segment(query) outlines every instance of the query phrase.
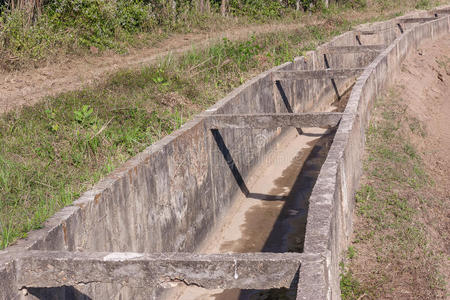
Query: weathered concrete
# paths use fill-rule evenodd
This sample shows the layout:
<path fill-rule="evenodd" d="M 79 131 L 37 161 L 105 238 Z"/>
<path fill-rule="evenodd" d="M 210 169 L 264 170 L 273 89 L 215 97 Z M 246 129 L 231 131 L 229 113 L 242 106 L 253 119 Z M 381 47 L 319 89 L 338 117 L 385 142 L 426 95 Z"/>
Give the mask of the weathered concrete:
<path fill-rule="evenodd" d="M 239 175 L 244 181 L 257 169 L 260 159 L 285 132 L 275 129 L 220 129 L 222 144 L 218 144 L 207 125 L 208 116 L 218 114 L 249 113 L 275 113 L 320 111 L 336 99 L 334 87 L 328 79 L 284 83 L 275 91 L 271 72 L 283 70 L 311 70 L 325 67 L 323 57 L 312 51 L 305 58 L 301 57 L 259 75 L 234 91 L 203 113 L 169 136 L 154 144 L 113 172 L 74 202 L 72 206 L 64 208 L 47 221 L 42 229 L 29 233 L 28 237 L 9 247 L 10 251 L 36 250 L 100 252 L 104 251 L 149 253 L 156 252 L 193 252 L 221 216 L 225 213 L 236 195 L 242 193 L 240 185 L 224 156 L 224 146 L 232 159 L 234 168 L 239 171 Z M 77 299 L 93 298 L 110 299 L 121 297 L 125 299 L 159 299 L 163 296 L 158 288 L 150 293 L 136 288 L 122 287 L 116 284 L 96 283 L 82 284 L 72 287 L 62 287 L 55 289 L 35 290 L 33 295 L 28 295 L 25 299 L 33 299 L 34 295 L 53 295 L 57 299 L 71 295 Z M 330 65 L 345 68 L 348 63 L 353 67 L 357 58 L 357 67 L 367 64 L 372 56 L 358 54 L 330 56 Z M 336 87 L 341 91 L 347 90 L 353 80 L 336 80 Z"/>
<path fill-rule="evenodd" d="M 297 300 L 316 300 L 331 299 L 331 294 L 327 282 L 324 281 L 324 278 L 327 278 L 328 274 L 327 258 L 323 256 L 313 259 L 306 260 L 302 263 L 301 270 L 302 275 L 299 279 L 297 295 Z"/>
<path fill-rule="evenodd" d="M 397 21 L 400 23 L 420 23 L 427 22 L 431 21 L 436 20 L 436 17 L 424 17 L 422 18 L 402 18 Z"/>
<path fill-rule="evenodd" d="M 273 128 L 292 127 L 298 128 L 301 127 L 320 127 L 324 128 L 337 126 L 342 116 L 342 113 L 277 113 L 275 114 L 245 114 L 223 115 L 216 115 L 208 117 L 208 127 L 211 129 L 222 129 L 226 128 L 233 129 L 240 129 L 244 128 L 257 129 Z"/>
<path fill-rule="evenodd" d="M 229 288 L 252 289 L 289 287 L 302 262 L 304 256 L 308 259 L 319 259 L 315 256 L 293 253 L 280 254 L 270 253 L 220 254 L 165 253 L 161 254 L 129 253 L 117 253 L 111 252 L 99 253 L 40 251 L 29 251 L 16 258 L 17 282 L 20 287 L 48 287 L 73 286 L 97 282 L 108 283 L 119 283 L 123 286 L 148 289 L 172 287 L 177 284 L 198 286 L 205 288 Z"/>
<path fill-rule="evenodd" d="M 374 35 L 378 33 L 380 33 L 374 30 L 361 30 L 359 31 L 355 31 L 356 35 Z"/>
<path fill-rule="evenodd" d="M 357 76 L 362 73 L 364 69 L 360 68 L 353 68 L 349 69 L 333 69 L 317 70 L 295 71 L 279 71 L 273 73 L 273 81 L 290 80 L 296 80 L 315 79 L 319 79 L 342 78 L 346 78 L 354 76 Z"/>
<path fill-rule="evenodd" d="M 15 299 L 19 296 L 17 285 L 16 270 L 15 260 L 8 255 L 6 255 L 5 251 L 0 251 L 0 299 L 4 300 L 8 300 Z"/>
<path fill-rule="evenodd" d="M 446 8 L 442 9 L 437 9 L 432 11 L 432 13 L 440 15 L 445 15 L 450 14 L 450 10 L 449 8 L 445 9 Z"/>
<path fill-rule="evenodd" d="M 387 46 L 388 45 L 358 45 L 354 46 L 333 46 L 327 47 L 324 51 L 324 52 L 331 53 L 345 53 L 376 52 L 380 52 L 384 50 Z"/>

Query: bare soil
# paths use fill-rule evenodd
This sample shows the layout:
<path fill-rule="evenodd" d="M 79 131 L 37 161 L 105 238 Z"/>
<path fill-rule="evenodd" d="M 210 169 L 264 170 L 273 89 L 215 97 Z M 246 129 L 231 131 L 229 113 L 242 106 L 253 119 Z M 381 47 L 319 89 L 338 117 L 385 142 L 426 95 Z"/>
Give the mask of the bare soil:
<path fill-rule="evenodd" d="M 395 84 L 392 90 L 400 104 L 407 107 L 403 113 L 409 121 L 417 119 L 424 130 L 422 135 L 412 134 L 412 123 L 402 124 L 405 135 L 409 132 L 407 137 L 420 153 L 424 169 L 434 183 L 424 190 L 402 189 L 392 184 L 399 194 L 405 196 L 410 206 L 417 211 L 414 221 L 421 225 L 430 252 L 412 257 L 397 259 L 395 254 L 382 252 L 395 247 L 381 246 L 376 242 L 385 238 L 388 245 L 390 232 L 385 230 L 380 232 L 375 229 L 371 233 L 377 238 L 359 239 L 368 232 L 368 222 L 363 216 L 355 215 L 354 222 L 355 243 L 356 257 L 352 259 L 351 268 L 354 277 L 369 289 L 368 293 L 376 296 L 362 295 L 357 299 L 449 299 L 450 291 L 450 149 L 450 34 L 443 38 L 428 44 L 408 55 L 395 79 Z M 436 283 L 435 265 L 442 281 Z M 393 257 L 387 261 L 380 261 L 380 257 Z M 363 184 L 369 181 L 366 174 L 363 178 Z M 380 113 L 374 113 L 375 119 L 380 118 Z M 386 187 L 393 183 L 385 180 Z M 385 110 L 381 114 L 389 114 L 391 111 Z M 437 263 L 427 264 L 432 260 L 437 260 Z M 416 201 L 422 197 L 424 202 Z M 388 92 L 384 97 L 391 97 Z"/>
<path fill-rule="evenodd" d="M 267 24 L 249 26 L 242 28 L 234 28 L 221 32 L 182 34 L 175 34 L 166 40 L 160 42 L 157 46 L 140 49 L 132 49 L 126 56 L 107 52 L 101 55 L 91 55 L 83 57 L 68 57 L 61 62 L 54 63 L 35 69 L 6 73 L 0 73 L 0 113 L 25 105 L 32 105 L 44 97 L 78 89 L 94 82 L 100 81 L 112 73 L 120 69 L 134 68 L 154 63 L 159 59 L 169 54 L 177 54 L 185 52 L 193 48 L 204 48 L 220 39 L 227 38 L 231 40 L 247 39 L 249 35 L 294 30 L 306 24 Z"/>
<path fill-rule="evenodd" d="M 427 210 L 422 212 L 421 216 L 431 243 L 436 252 L 443 254 L 441 273 L 446 276 L 447 292 L 450 292 L 450 166 L 450 34 L 443 38 L 425 46 L 409 56 L 402 65 L 402 71 L 396 83 L 397 88 L 401 91 L 402 98 L 408 105 L 409 112 L 425 125 L 427 134 L 425 139 L 417 139 L 416 143 L 419 144 L 419 149 L 422 153 L 426 169 L 435 182 L 433 188 L 428 191 L 430 196 L 443 202 L 443 207 L 431 207 Z"/>

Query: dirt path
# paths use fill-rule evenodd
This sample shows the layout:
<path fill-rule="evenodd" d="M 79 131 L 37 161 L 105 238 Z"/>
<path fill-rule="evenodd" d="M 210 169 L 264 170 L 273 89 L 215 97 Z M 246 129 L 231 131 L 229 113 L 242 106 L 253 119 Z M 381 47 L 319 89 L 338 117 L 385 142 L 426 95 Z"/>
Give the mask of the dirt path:
<path fill-rule="evenodd" d="M 432 156 L 427 155 L 427 162 L 430 168 L 434 171 L 440 173 L 439 178 L 447 180 L 446 182 L 450 184 L 450 34 L 444 38 L 417 50 L 416 53 L 410 55 L 405 61 L 402 66 L 401 76 L 397 79 L 396 86 L 402 91 L 402 97 L 406 102 L 413 115 L 426 125 L 428 135 L 425 143 L 422 147 L 426 154 L 433 153 Z"/>
<path fill-rule="evenodd" d="M 5 74 L 0 74 L 0 113 L 4 112 L 23 105 L 32 105 L 44 97 L 81 88 L 86 85 L 105 78 L 109 74 L 119 69 L 136 67 L 153 63 L 158 59 L 170 53 L 179 53 L 187 51 L 195 47 L 199 48 L 204 47 L 226 37 L 231 40 L 237 40 L 246 38 L 253 33 L 258 34 L 271 32 L 290 31 L 307 24 L 270 24 L 249 26 L 244 28 L 235 28 L 222 32 L 187 34 L 177 34 L 162 42 L 156 47 L 134 50 L 127 55 L 123 55 L 107 53 L 101 56 L 89 56 L 78 58 L 69 58 L 62 63 L 52 64 L 36 69 Z"/>

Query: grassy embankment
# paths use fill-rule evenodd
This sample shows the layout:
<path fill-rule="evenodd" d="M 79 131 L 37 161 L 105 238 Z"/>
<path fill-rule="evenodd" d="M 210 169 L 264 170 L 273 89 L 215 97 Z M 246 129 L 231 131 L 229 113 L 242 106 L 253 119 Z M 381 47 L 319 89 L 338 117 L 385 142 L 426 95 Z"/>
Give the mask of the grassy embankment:
<path fill-rule="evenodd" d="M 157 140 L 177 129 L 192 115 L 201 111 L 249 78 L 275 65 L 288 61 L 343 31 L 349 30 L 353 24 L 393 17 L 410 7 L 399 4 L 380 13 L 368 13 L 369 7 L 361 11 L 335 8 L 318 13 L 315 17 L 323 21 L 323 25 L 299 29 L 293 32 L 266 34 L 237 42 L 225 40 L 207 49 L 195 49 L 179 57 L 168 56 L 158 64 L 135 71 L 122 71 L 113 75 L 107 80 L 92 87 L 46 99 L 34 106 L 11 112 L 0 117 L 0 244 L 0 249 L 27 235 L 29 231 L 40 227 L 46 219 L 63 206 L 68 205 L 84 191 L 119 165 Z"/>
<path fill-rule="evenodd" d="M 409 115 L 406 106 L 397 92 L 393 89 L 388 96 L 377 100 L 370 125 L 367 130 L 366 153 L 362 186 L 356 197 L 356 213 L 359 219 L 356 227 L 354 240 L 347 252 L 346 264 L 342 263 L 341 288 L 343 299 L 436 299 L 445 298 L 445 283 L 439 271 L 439 261 L 446 258 L 434 251 L 427 233 L 427 229 L 422 221 L 421 215 L 431 208 L 444 208 L 445 203 L 430 193 L 433 188 L 433 181 L 427 173 L 422 159 L 423 155 L 417 149 L 417 143 L 425 140 L 427 133 L 423 124 L 416 118 Z"/>

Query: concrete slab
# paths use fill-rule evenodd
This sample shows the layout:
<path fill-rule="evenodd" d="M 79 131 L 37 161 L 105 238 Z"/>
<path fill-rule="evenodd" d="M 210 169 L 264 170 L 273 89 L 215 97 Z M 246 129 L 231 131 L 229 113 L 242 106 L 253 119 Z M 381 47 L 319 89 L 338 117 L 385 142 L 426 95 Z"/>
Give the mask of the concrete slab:
<path fill-rule="evenodd" d="M 166 288 L 178 285 L 192 285 L 207 288 L 230 288 L 253 289 L 289 287 L 304 258 L 311 256 L 295 253 L 256 253 L 234 254 L 209 254 L 175 253 L 149 254 L 139 253 L 40 251 L 33 250 L 22 253 L 16 259 L 17 280 L 18 286 L 28 287 L 46 287 L 75 286 L 80 284 L 97 283 L 119 283 L 123 286 L 139 288 Z"/>
<path fill-rule="evenodd" d="M 367 45 L 345 46 L 331 46 L 327 47 L 322 51 L 325 53 L 342 54 L 351 53 L 372 52 L 380 52 L 384 50 L 387 46 L 382 44 L 380 45 Z"/>
<path fill-rule="evenodd" d="M 295 80 L 316 79 L 339 78 L 346 78 L 354 76 L 357 76 L 363 72 L 364 68 L 351 68 L 349 69 L 335 69 L 313 70 L 307 70 L 285 71 L 279 71 L 273 73 L 273 81 L 288 80 Z"/>
<path fill-rule="evenodd" d="M 398 22 L 401 23 L 420 23 L 432 21 L 438 19 L 435 17 L 424 17 L 422 18 L 407 18 L 399 19 Z"/>
<path fill-rule="evenodd" d="M 342 113 L 326 112 L 328 113 L 286 113 L 264 114 L 244 114 L 222 115 L 213 115 L 208 118 L 207 126 L 211 129 L 221 129 L 225 128 L 240 129 L 244 128 L 255 129 L 280 128 L 285 127 L 305 128 L 318 127 L 333 127 L 337 125 L 342 117 Z"/>
<path fill-rule="evenodd" d="M 450 8 L 445 9 L 445 8 L 443 9 L 437 9 L 432 12 L 434 13 L 443 15 L 447 15 L 450 14 Z"/>
<path fill-rule="evenodd" d="M 374 35 L 378 33 L 380 33 L 374 30 L 361 30 L 359 31 L 354 32 L 357 34 L 355 35 Z"/>

